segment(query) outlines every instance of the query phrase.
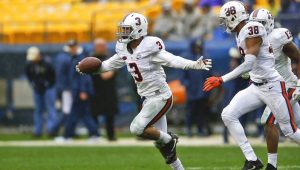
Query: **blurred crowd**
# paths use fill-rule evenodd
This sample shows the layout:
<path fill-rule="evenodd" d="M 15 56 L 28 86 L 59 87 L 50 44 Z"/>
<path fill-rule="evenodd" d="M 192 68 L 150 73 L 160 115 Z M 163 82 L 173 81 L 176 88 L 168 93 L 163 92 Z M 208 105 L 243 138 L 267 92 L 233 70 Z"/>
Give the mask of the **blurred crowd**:
<path fill-rule="evenodd" d="M 27 59 L 28 63 L 26 67 L 26 74 L 33 89 L 35 109 L 34 112 L 34 136 L 39 137 L 43 134 L 43 128 L 44 112 L 47 112 L 47 134 L 54 137 L 58 135 L 61 127 L 64 127 L 63 136 L 55 138 L 59 141 L 69 140 L 76 137 L 76 125 L 81 121 L 85 125 L 88 130 L 90 140 L 99 140 L 100 135 L 98 130 L 99 124 L 99 115 L 105 116 L 106 132 L 108 140 L 112 141 L 116 140 L 114 129 L 114 116 L 118 111 L 116 88 L 115 81 L 116 73 L 112 71 L 93 76 L 86 75 L 82 76 L 76 72 L 75 67 L 80 60 L 87 56 L 91 56 L 96 57 L 103 61 L 108 58 L 107 47 L 106 41 L 102 39 L 95 39 L 94 44 L 94 51 L 86 52 L 75 40 L 71 40 L 64 46 L 63 51 L 56 56 L 50 59 L 46 57 L 42 57 L 38 47 L 30 47 L 27 52 Z M 56 101 L 59 101 L 60 108 L 58 112 L 56 109 Z"/>
<path fill-rule="evenodd" d="M 53 136 L 58 136 L 63 126 L 64 131 L 62 136 L 55 139 L 58 141 L 63 141 L 71 139 L 77 136 L 75 132 L 77 123 L 82 121 L 88 130 L 90 140 L 98 140 L 100 135 L 99 130 L 99 115 L 105 116 L 106 137 L 111 141 L 116 140 L 115 129 L 114 124 L 115 116 L 118 112 L 118 104 L 116 86 L 116 72 L 112 71 L 93 76 L 86 75 L 80 76 L 75 69 L 76 64 L 82 59 L 87 56 L 93 56 L 98 58 L 103 61 L 109 58 L 106 41 L 102 39 L 95 39 L 93 43 L 93 51 L 87 51 L 80 46 L 75 40 L 71 40 L 64 46 L 63 51 L 50 59 L 43 57 L 37 47 L 32 47 L 28 49 L 27 54 L 28 63 L 26 69 L 26 74 L 33 89 L 35 106 L 34 117 L 34 126 L 35 124 L 34 136 L 38 137 L 42 135 L 44 122 L 43 113 L 47 112 L 46 124 L 48 135 Z M 218 18 L 212 10 L 213 6 L 219 6 L 225 3 L 221 0 L 203 0 L 198 3 L 192 0 L 185 0 L 183 7 L 179 12 L 173 10 L 170 3 L 166 2 L 162 4 L 162 13 L 154 22 L 152 34 L 165 40 L 176 41 L 189 40 L 190 44 L 190 50 L 184 53 L 182 57 L 193 60 L 204 54 L 204 45 L 206 41 L 216 37 L 213 36 L 221 35 L 214 32 L 218 26 Z M 211 123 L 213 112 L 218 112 L 218 108 L 222 108 L 227 105 L 235 93 L 248 86 L 248 80 L 240 78 L 225 84 L 224 87 L 210 93 L 203 93 L 202 88 L 203 84 L 207 77 L 214 74 L 213 72 L 201 72 L 190 70 L 181 72 L 179 77 L 181 84 L 185 87 L 187 98 L 185 104 L 186 114 L 184 119 L 186 127 L 186 134 L 190 137 L 194 135 L 201 136 L 209 136 L 212 132 Z M 274 16 L 278 16 L 295 12 L 300 9 L 300 4 L 292 0 L 281 1 L 281 8 L 276 7 L 274 0 L 268 0 L 270 10 Z M 260 117 L 263 111 L 262 108 L 254 111 L 254 118 L 242 117 L 241 121 L 245 127 L 249 119 L 257 123 L 257 132 L 253 135 L 258 136 L 262 135 L 263 130 L 259 122 Z M 237 49 L 234 48 L 229 50 L 229 54 L 223 54 L 231 56 L 228 68 L 232 70 L 243 61 Z M 254 4 L 254 0 L 243 0 L 250 12 Z M 227 131 L 224 127 L 224 141 L 228 143 Z M 196 132 L 193 131 L 193 125 L 196 125 Z M 60 107 L 56 108 L 58 102 Z"/>
<path fill-rule="evenodd" d="M 194 0 L 186 0 L 180 13 L 177 13 L 173 10 L 170 2 L 163 3 L 162 8 L 162 12 L 161 14 L 154 23 L 153 32 L 154 35 L 162 38 L 163 39 L 175 41 L 185 40 L 187 39 L 199 37 L 204 38 L 211 36 L 212 31 L 218 23 L 218 19 L 212 11 L 211 8 L 211 4 L 207 2 L 202 4 L 201 5 L 200 11 L 198 7 L 194 2 Z"/>

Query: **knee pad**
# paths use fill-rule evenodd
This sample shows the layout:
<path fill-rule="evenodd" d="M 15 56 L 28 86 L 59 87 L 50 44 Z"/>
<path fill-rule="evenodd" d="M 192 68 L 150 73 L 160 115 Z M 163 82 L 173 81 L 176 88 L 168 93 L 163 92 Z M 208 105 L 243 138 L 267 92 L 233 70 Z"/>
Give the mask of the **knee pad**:
<path fill-rule="evenodd" d="M 135 121 L 133 121 L 130 126 L 130 131 L 133 135 L 134 134 L 138 136 L 142 134 L 143 134 L 144 130 L 144 127 L 137 122 Z"/>
<path fill-rule="evenodd" d="M 283 134 L 287 137 L 291 137 L 294 133 L 292 129 L 290 124 L 288 123 L 286 124 L 280 124 L 280 128 Z"/>
<path fill-rule="evenodd" d="M 300 146 L 300 131 L 298 128 L 297 131 L 294 133 L 288 136 L 290 138 L 295 142 L 299 144 Z"/>
<path fill-rule="evenodd" d="M 228 115 L 228 108 L 227 107 L 223 109 L 221 116 L 223 121 L 225 125 L 226 126 L 227 126 L 231 123 L 239 120 L 237 119 L 239 118 L 235 118 L 230 115 Z"/>

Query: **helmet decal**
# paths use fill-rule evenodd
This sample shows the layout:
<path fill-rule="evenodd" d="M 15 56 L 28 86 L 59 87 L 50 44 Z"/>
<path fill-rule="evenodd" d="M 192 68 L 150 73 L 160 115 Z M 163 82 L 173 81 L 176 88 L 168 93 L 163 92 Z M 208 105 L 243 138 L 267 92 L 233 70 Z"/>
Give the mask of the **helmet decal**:
<path fill-rule="evenodd" d="M 257 10 L 253 11 L 253 18 L 256 18 L 258 13 L 260 9 L 255 9 Z"/>
<path fill-rule="evenodd" d="M 138 22 L 136 22 L 136 26 L 140 26 L 141 25 L 141 21 L 139 17 L 137 17 L 134 19 Z"/>

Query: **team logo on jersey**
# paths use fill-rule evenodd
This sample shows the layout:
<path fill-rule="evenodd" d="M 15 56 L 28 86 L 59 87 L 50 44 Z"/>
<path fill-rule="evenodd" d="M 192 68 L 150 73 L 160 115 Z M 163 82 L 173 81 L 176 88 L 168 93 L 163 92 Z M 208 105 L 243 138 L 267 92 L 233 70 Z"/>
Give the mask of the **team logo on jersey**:
<path fill-rule="evenodd" d="M 123 60 L 127 60 L 127 57 L 125 56 L 122 57 Z"/>

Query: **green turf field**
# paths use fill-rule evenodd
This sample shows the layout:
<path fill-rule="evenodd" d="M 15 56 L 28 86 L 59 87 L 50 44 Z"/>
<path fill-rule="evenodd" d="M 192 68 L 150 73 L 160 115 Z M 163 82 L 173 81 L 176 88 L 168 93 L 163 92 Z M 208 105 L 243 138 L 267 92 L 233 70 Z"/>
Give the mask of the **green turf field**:
<path fill-rule="evenodd" d="M 170 169 L 164 163 L 157 150 L 151 147 L 73 147 L 0 147 L 0 169 L 3 170 L 159 170 Z M 195 170 L 199 169 L 203 170 L 240 169 L 243 163 L 244 159 L 238 147 L 178 147 L 178 153 L 187 170 Z M 280 156 L 279 160 L 281 169 L 300 169 L 300 147 L 280 147 Z M 263 147 L 256 147 L 255 149 L 258 155 L 262 158 L 263 162 L 266 162 L 266 149 Z"/>

